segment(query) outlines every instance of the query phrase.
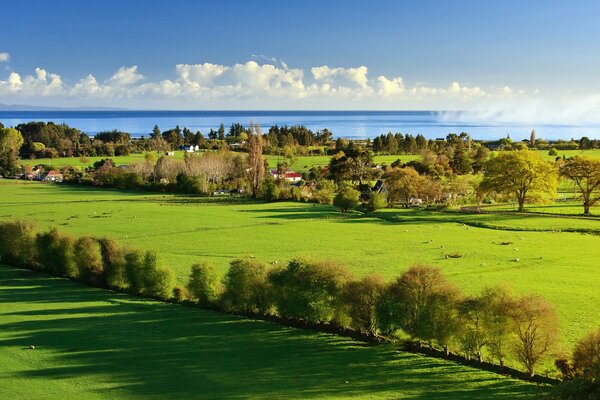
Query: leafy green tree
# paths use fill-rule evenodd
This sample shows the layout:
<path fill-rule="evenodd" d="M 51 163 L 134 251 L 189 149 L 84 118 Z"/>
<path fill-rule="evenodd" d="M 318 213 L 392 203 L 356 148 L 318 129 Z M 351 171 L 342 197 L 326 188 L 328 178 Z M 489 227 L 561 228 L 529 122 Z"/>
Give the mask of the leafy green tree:
<path fill-rule="evenodd" d="M 386 201 L 384 193 L 372 192 L 370 196 L 369 201 L 367 205 L 367 209 L 372 212 L 385 207 L 386 205 Z"/>
<path fill-rule="evenodd" d="M 330 262 L 301 259 L 294 259 L 288 263 L 287 267 L 271 273 L 269 277 L 275 296 L 275 302 L 278 312 L 285 317 L 303 319 L 312 322 L 328 322 L 334 320 L 340 323 L 343 319 L 343 307 L 342 296 L 346 285 L 349 279 L 349 274 L 344 268 L 337 264 Z"/>
<path fill-rule="evenodd" d="M 395 168 L 386 174 L 385 185 L 387 192 L 387 196 L 388 206 L 392 208 L 395 203 L 401 202 L 405 207 L 409 207 L 411 198 L 418 197 L 420 188 L 423 180 L 417 171 L 411 167 L 406 167 L 402 168 Z"/>
<path fill-rule="evenodd" d="M 334 198 L 333 204 L 340 209 L 340 211 L 345 213 L 356 208 L 360 201 L 360 192 L 350 186 L 340 188 L 340 189 Z"/>
<path fill-rule="evenodd" d="M 37 245 L 39 253 L 39 258 L 46 270 L 52 274 L 73 279 L 78 276 L 78 268 L 75 262 L 74 244 L 75 240 L 72 238 L 61 234 L 55 229 L 51 229 L 50 231 L 37 235 Z"/>
<path fill-rule="evenodd" d="M 143 278 L 145 281 L 145 289 L 143 294 L 146 295 L 163 300 L 167 300 L 171 298 L 175 284 L 175 277 L 174 273 L 171 269 L 162 266 L 157 252 L 153 251 L 147 251 L 144 257 L 143 264 Z"/>
<path fill-rule="evenodd" d="M 114 239 L 104 238 L 98 240 L 101 246 L 102 256 L 105 267 L 105 280 L 107 287 L 116 290 L 123 290 L 127 288 L 127 283 L 125 273 L 125 252 Z"/>
<path fill-rule="evenodd" d="M 561 175 L 574 183 L 582 197 L 583 201 L 584 214 L 589 216 L 591 207 L 595 205 L 600 199 L 600 160 L 594 160 L 576 157 L 561 165 L 559 170 Z"/>
<path fill-rule="evenodd" d="M 20 221 L 6 222 L 0 224 L 0 262 L 16 266 L 31 267 L 38 267 L 38 258 L 37 237 L 38 229 L 36 224 L 30 222 Z"/>
<path fill-rule="evenodd" d="M 74 249 L 74 260 L 78 270 L 78 278 L 82 281 L 90 284 L 94 286 L 102 287 L 105 286 L 104 275 L 104 265 L 100 243 L 96 240 L 90 237 L 81 237 L 75 241 L 73 251 Z"/>
<path fill-rule="evenodd" d="M 329 164 L 329 174 L 331 179 L 338 183 L 345 181 L 349 181 L 360 184 L 369 179 L 371 172 L 372 154 L 367 148 L 357 145 L 352 141 L 340 150 L 336 145 L 337 154 L 332 157 Z M 338 140 L 339 146 L 344 146 L 347 142 Z"/>
<path fill-rule="evenodd" d="M 19 151 L 24 142 L 23 136 L 17 129 L 11 128 L 0 128 L 0 173 L 9 174 L 13 172 L 16 168 Z"/>
<path fill-rule="evenodd" d="M 391 325 L 400 327 L 413 338 L 418 338 L 429 341 L 435 340 L 447 349 L 450 340 L 457 334 L 458 326 L 455 321 L 457 321 L 457 304 L 461 292 L 453 285 L 448 282 L 439 268 L 418 265 L 412 267 L 404 273 L 390 286 L 387 302 L 396 310 L 388 311 L 396 320 L 391 320 Z"/>
<path fill-rule="evenodd" d="M 238 259 L 231 262 L 230 267 L 224 278 L 224 291 L 222 296 L 223 304 L 227 310 L 250 313 L 265 313 L 271 308 L 270 289 L 267 277 L 267 268 L 265 264 L 256 259 L 249 258 L 247 259 Z"/>
<path fill-rule="evenodd" d="M 520 150 L 516 151 L 501 151 L 487 162 L 484 169 L 484 177 L 479 187 L 484 191 L 494 191 L 498 193 L 512 196 L 518 201 L 518 211 L 523 211 L 525 202 L 535 200 L 540 201 L 556 192 L 557 184 L 557 170 L 553 165 L 543 160 L 535 152 L 528 150 Z"/>
<path fill-rule="evenodd" d="M 377 308 L 381 298 L 386 289 L 387 285 L 385 281 L 381 276 L 374 274 L 370 274 L 357 281 L 352 281 L 347 284 L 345 291 L 344 300 L 346 304 L 348 314 L 351 319 L 351 324 L 353 328 L 367 333 L 372 335 L 376 335 L 379 329 L 378 310 Z"/>
<path fill-rule="evenodd" d="M 192 299 L 197 300 L 199 304 L 205 306 L 211 304 L 217 300 L 219 293 L 219 286 L 218 277 L 214 265 L 204 262 L 192 266 L 187 286 L 188 292 Z"/>
<path fill-rule="evenodd" d="M 143 294 L 146 290 L 146 281 L 144 267 L 144 252 L 137 250 L 126 251 L 124 258 L 124 264 L 125 280 L 128 288 L 132 293 L 139 294 Z"/>

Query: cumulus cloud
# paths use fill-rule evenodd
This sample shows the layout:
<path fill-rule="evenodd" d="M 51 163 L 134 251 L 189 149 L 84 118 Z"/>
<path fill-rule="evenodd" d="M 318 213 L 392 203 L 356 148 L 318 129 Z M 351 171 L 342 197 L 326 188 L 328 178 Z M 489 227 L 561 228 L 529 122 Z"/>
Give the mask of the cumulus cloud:
<path fill-rule="evenodd" d="M 107 85 L 111 85 L 124 86 L 131 85 L 145 78 L 137 70 L 138 67 L 135 64 L 134 66 L 128 67 L 123 66 L 118 69 L 113 76 L 110 77 L 106 82 Z"/>
<path fill-rule="evenodd" d="M 379 87 L 378 93 L 383 96 L 391 96 L 403 93 L 405 90 L 404 82 L 402 77 L 398 77 L 389 79 L 384 76 L 378 76 L 377 79 L 378 89 Z"/>
<path fill-rule="evenodd" d="M 0 62 L 6 62 L 10 61 L 10 54 L 7 52 L 0 52 Z"/>
<path fill-rule="evenodd" d="M 58 102 L 132 107 L 149 106 L 160 108 L 207 108 L 211 107 L 270 108 L 326 108 L 403 109 L 454 109 L 478 111 L 493 104 L 494 110 L 507 118 L 518 115 L 505 109 L 497 110 L 499 103 L 516 104 L 543 94 L 528 93 L 506 86 L 485 87 L 453 81 L 446 85 L 434 86 L 418 83 L 408 84 L 401 75 L 369 77 L 369 70 L 366 66 L 346 67 L 317 66 L 309 69 L 291 68 L 283 62 L 261 62 L 251 60 L 246 62 L 229 65 L 212 63 L 184 64 L 175 65 L 171 76 L 161 80 L 147 80 L 137 65 L 120 67 L 106 79 L 99 79 L 93 74 L 65 83 L 61 76 L 38 67 L 29 75 L 10 70 L 5 78 L 0 77 L 0 102 L 55 97 Z M 530 105 L 523 110 L 539 110 Z M 482 118 L 488 118 L 491 114 L 480 114 Z"/>
<path fill-rule="evenodd" d="M 316 81 L 323 82 L 332 85 L 345 87 L 346 86 L 357 86 L 361 88 L 369 88 L 369 82 L 367 77 L 368 69 L 366 66 L 362 66 L 354 68 L 348 68 L 338 67 L 332 68 L 328 66 L 312 67 L 311 72 Z"/>

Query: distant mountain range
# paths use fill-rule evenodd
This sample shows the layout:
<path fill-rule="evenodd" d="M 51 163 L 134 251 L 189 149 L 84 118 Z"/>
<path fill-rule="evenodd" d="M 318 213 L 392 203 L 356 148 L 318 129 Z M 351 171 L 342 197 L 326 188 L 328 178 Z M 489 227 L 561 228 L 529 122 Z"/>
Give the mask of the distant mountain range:
<path fill-rule="evenodd" d="M 106 107 L 85 106 L 79 107 L 61 107 L 43 106 L 39 106 L 16 104 L 6 104 L 0 103 L 0 111 L 120 111 L 127 110 L 126 108 Z"/>

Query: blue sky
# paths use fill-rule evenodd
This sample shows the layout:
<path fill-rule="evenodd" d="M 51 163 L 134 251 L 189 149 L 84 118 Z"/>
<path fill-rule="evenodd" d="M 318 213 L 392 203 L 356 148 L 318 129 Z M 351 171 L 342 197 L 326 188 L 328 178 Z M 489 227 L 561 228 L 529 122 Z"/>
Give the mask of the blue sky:
<path fill-rule="evenodd" d="M 3 25 L 0 40 L 0 103 L 75 105 L 117 105 L 130 107 L 177 108 L 278 108 L 428 108 L 463 109 L 499 98 L 504 102 L 555 101 L 574 96 L 595 96 L 599 89 L 600 46 L 596 45 L 600 36 L 600 2 L 590 1 L 309 1 L 295 2 L 273 1 L 59 1 L 15 1 L 2 5 Z"/>

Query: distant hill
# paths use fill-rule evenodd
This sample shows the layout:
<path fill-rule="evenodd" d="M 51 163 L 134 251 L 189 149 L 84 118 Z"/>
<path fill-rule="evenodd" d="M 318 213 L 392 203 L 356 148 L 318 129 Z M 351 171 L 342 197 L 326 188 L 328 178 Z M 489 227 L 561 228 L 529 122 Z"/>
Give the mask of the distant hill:
<path fill-rule="evenodd" d="M 75 107 L 63 107 L 41 106 L 28 105 L 16 104 L 6 104 L 0 103 L 0 111 L 110 111 L 127 110 L 126 108 L 106 107 L 89 106 Z"/>

